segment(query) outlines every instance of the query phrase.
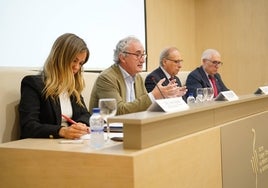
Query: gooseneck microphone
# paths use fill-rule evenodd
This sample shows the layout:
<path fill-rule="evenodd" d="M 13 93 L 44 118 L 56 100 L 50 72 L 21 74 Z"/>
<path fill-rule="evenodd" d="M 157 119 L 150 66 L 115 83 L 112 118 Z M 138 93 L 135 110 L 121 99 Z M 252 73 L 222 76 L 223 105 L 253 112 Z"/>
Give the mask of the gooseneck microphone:
<path fill-rule="evenodd" d="M 161 95 L 164 99 L 166 98 L 163 94 L 159 87 L 158 86 L 156 80 L 155 82 L 155 77 L 151 77 L 152 80 L 156 86 L 159 91 Z"/>

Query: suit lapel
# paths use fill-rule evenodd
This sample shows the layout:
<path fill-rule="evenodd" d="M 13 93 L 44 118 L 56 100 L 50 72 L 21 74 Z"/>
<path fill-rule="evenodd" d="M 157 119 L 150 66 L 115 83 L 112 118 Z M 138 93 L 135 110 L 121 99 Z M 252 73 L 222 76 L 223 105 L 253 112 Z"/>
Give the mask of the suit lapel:
<path fill-rule="evenodd" d="M 202 79 L 205 85 L 203 86 L 206 87 L 211 87 L 211 85 L 207 76 L 205 72 L 202 67 L 201 65 L 199 68 L 200 69 L 200 73 L 202 77 Z"/>
<path fill-rule="evenodd" d="M 120 65 L 115 64 L 113 65 L 112 66 L 112 67 L 116 74 L 118 78 L 119 83 L 119 87 L 121 88 L 118 88 L 121 96 L 124 102 L 125 100 L 126 102 L 126 93 L 125 91 L 127 90 L 123 74 L 122 74 L 120 69 L 119 66 Z"/>
<path fill-rule="evenodd" d="M 158 73 L 157 73 L 159 76 L 159 80 L 157 80 L 157 82 L 162 78 L 163 78 L 167 79 L 163 82 L 164 87 L 165 86 L 169 84 L 169 81 L 162 69 L 159 67 L 158 69 Z"/>
<path fill-rule="evenodd" d="M 215 78 L 216 86 L 218 90 L 218 94 L 221 90 L 221 86 L 219 80 L 220 80 L 218 75 L 216 74 L 215 73 Z"/>
<path fill-rule="evenodd" d="M 182 86 L 180 81 L 178 77 L 176 76 L 175 75 L 176 82 L 177 82 L 179 87 L 181 87 Z"/>
<path fill-rule="evenodd" d="M 53 101 L 52 99 L 48 99 L 50 100 L 50 104 L 52 105 L 52 108 L 54 111 L 55 116 L 56 124 L 59 125 L 61 124 L 61 115 L 60 102 L 58 98 L 57 101 Z"/>

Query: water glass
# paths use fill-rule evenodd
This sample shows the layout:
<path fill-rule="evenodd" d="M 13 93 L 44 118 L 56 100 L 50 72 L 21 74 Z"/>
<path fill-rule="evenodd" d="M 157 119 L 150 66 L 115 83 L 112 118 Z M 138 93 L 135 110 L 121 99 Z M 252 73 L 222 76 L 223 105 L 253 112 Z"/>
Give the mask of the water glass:
<path fill-rule="evenodd" d="M 116 99 L 112 98 L 102 98 L 104 99 L 99 99 L 99 103 L 98 103 L 100 110 L 100 114 L 105 121 L 107 125 L 107 141 L 111 140 L 110 139 L 110 129 L 108 121 L 107 121 L 109 117 L 115 116 L 117 109 L 117 104 Z"/>
<path fill-rule="evenodd" d="M 214 91 L 212 87 L 205 88 L 207 89 L 207 101 L 212 101 L 212 100 L 214 96 Z"/>
<path fill-rule="evenodd" d="M 197 103 L 201 103 L 205 101 L 205 95 L 204 88 L 197 88 L 196 93 L 196 101 Z"/>

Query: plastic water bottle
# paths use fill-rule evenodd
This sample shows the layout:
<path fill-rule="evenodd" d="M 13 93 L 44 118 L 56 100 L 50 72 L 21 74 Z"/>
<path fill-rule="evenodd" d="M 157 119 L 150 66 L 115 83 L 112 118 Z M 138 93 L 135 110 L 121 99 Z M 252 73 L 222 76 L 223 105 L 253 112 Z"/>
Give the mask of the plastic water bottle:
<path fill-rule="evenodd" d="M 195 103 L 195 96 L 194 98 L 193 93 L 190 93 L 187 99 L 187 104 L 190 105 Z"/>
<path fill-rule="evenodd" d="M 100 149 L 104 144 L 104 121 L 100 114 L 100 109 L 98 108 L 93 108 L 93 113 L 90 118 L 89 121 L 91 130 L 90 143 L 91 147 L 94 149 Z"/>

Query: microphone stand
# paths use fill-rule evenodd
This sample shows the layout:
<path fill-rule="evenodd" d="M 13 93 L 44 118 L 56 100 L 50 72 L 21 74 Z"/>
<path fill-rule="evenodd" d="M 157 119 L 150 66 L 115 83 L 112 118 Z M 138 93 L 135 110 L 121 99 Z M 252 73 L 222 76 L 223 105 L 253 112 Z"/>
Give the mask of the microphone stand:
<path fill-rule="evenodd" d="M 152 80 L 156 86 L 160 93 L 163 99 L 167 98 L 165 97 L 160 89 L 157 84 L 155 80 L 155 77 L 151 77 Z"/>

